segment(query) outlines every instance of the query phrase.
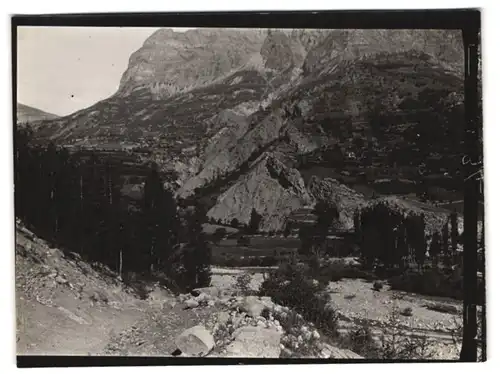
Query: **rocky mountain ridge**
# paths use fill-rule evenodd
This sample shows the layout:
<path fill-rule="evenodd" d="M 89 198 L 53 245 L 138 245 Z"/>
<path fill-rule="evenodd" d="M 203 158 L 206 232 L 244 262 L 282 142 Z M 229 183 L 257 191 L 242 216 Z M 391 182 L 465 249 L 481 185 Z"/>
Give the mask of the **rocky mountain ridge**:
<path fill-rule="evenodd" d="M 275 184 L 269 170 L 256 160 L 269 159 L 297 183 L 305 185 L 301 175 L 301 156 L 336 144 L 346 152 L 362 153 L 370 147 L 383 164 L 396 162 L 400 168 L 410 166 L 400 154 L 436 154 L 453 158 L 458 153 L 460 125 L 451 130 L 449 124 L 458 122 L 455 107 L 461 107 L 463 99 L 462 65 L 463 51 L 460 32 L 451 30 L 262 30 L 200 29 L 180 33 L 163 29 L 153 34 L 131 58 L 117 93 L 110 98 L 69 116 L 44 123 L 37 133 L 62 144 L 95 147 L 106 144 L 110 147 L 144 147 L 152 150 L 155 159 L 163 169 L 174 169 L 179 176 L 176 194 L 181 199 L 211 196 L 210 216 L 224 220 L 235 217 L 247 222 L 249 212 L 263 202 L 278 201 L 285 189 L 278 183 L 273 197 L 257 185 Z M 283 212 L 277 213 L 281 208 L 263 210 L 264 222 L 276 229 L 282 228 L 283 218 L 288 213 L 283 204 Z M 310 203 L 306 191 L 286 202 L 299 201 L 303 204 Z M 428 147 L 418 139 L 422 135 L 431 140 Z M 421 129 L 414 123 L 434 123 Z M 246 202 L 234 209 L 234 199 Z M 379 125 L 375 126 L 374 117 L 381 117 Z"/>

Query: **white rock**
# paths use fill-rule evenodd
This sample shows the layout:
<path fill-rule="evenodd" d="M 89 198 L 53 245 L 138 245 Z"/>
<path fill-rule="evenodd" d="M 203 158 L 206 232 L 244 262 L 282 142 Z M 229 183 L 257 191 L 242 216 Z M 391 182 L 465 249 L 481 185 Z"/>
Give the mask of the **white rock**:
<path fill-rule="evenodd" d="M 208 302 L 210 300 L 214 300 L 214 297 L 205 293 L 200 293 L 200 295 L 195 298 L 197 301 L 202 302 Z"/>
<path fill-rule="evenodd" d="M 260 316 L 265 307 L 264 305 L 257 297 L 253 296 L 249 296 L 241 303 L 240 308 L 250 316 L 255 318 Z"/>
<path fill-rule="evenodd" d="M 226 311 L 222 311 L 218 313 L 217 318 L 218 323 L 225 325 L 230 321 L 230 314 Z"/>
<path fill-rule="evenodd" d="M 199 302 L 197 300 L 191 299 L 189 299 L 185 301 L 185 305 L 189 308 L 195 308 L 199 306 Z"/>
<path fill-rule="evenodd" d="M 196 291 L 200 292 L 200 295 L 203 294 L 209 295 L 211 297 L 218 297 L 220 296 L 222 292 L 218 289 L 220 288 L 215 287 L 211 286 L 213 287 L 207 287 L 194 289 L 194 291 Z"/>
<path fill-rule="evenodd" d="M 280 352 L 280 334 L 274 330 L 261 328 L 261 327 L 246 326 L 240 328 L 233 333 L 234 340 L 226 349 L 226 357 L 246 357 L 250 358 L 254 357 L 265 358 L 279 358 Z"/>
<path fill-rule="evenodd" d="M 176 338 L 175 343 L 178 349 L 183 353 L 189 356 L 199 357 L 206 356 L 215 345 L 213 337 L 209 331 L 202 325 L 198 325 L 186 330 Z"/>

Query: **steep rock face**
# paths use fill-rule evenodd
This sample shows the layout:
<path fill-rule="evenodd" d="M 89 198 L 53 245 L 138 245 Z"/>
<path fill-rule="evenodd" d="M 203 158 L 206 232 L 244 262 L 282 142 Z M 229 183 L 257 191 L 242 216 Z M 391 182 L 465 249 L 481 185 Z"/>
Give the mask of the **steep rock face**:
<path fill-rule="evenodd" d="M 142 89 L 148 90 L 156 97 L 167 97 L 177 92 L 198 87 L 209 83 L 239 67 L 248 61 L 251 55 L 259 52 L 264 37 L 264 33 L 252 30 L 208 29 L 196 29 L 181 33 L 168 29 L 160 29 L 146 40 L 143 46 L 131 56 L 128 69 L 124 74 L 120 82 L 119 95 L 127 95 L 135 90 Z"/>
<path fill-rule="evenodd" d="M 202 187 L 210 181 L 222 177 L 226 176 L 240 168 L 243 164 L 251 162 L 257 158 L 267 147 L 279 138 L 282 134 L 283 121 L 279 115 L 271 114 L 265 118 L 248 131 L 233 144 L 221 150 L 203 169 L 200 173 L 187 181 L 177 193 L 178 196 L 184 198 L 190 196 L 196 188 Z"/>
<path fill-rule="evenodd" d="M 305 187 L 300 174 L 297 170 L 288 168 L 269 154 L 265 154 L 262 158 L 258 160 L 250 172 L 243 176 L 232 186 L 218 198 L 216 204 L 208 213 L 208 217 L 228 222 L 236 218 L 239 222 L 248 223 L 253 208 L 262 216 L 260 228 L 267 231 L 272 231 L 282 229 L 289 214 L 294 210 L 311 203 L 311 198 Z"/>
<path fill-rule="evenodd" d="M 294 53 L 293 53 L 289 37 L 283 31 L 277 31 L 275 32 L 270 32 L 266 38 L 261 48 L 260 52 L 265 62 L 265 68 L 277 70 L 279 71 L 286 70 L 294 64 Z"/>
<path fill-rule="evenodd" d="M 210 125 L 211 129 L 215 134 L 208 140 L 203 153 L 203 168 L 208 167 L 219 154 L 234 144 L 247 132 L 249 124 L 244 115 L 233 110 L 226 110 L 216 115 Z"/>
<path fill-rule="evenodd" d="M 340 216 L 338 222 L 342 230 L 351 230 L 353 227 L 354 221 L 354 214 L 357 209 L 363 206 L 366 202 L 362 195 L 333 179 L 329 178 L 322 179 L 314 175 L 309 182 L 307 188 L 310 193 L 317 201 L 334 202 L 338 207 Z"/>
<path fill-rule="evenodd" d="M 328 67 L 326 64 L 337 59 L 350 59 L 381 52 L 392 53 L 416 50 L 428 54 L 444 65 L 460 73 L 463 69 L 463 48 L 461 32 L 457 30 L 334 30 L 318 41 L 310 51 L 304 62 L 304 72 L 308 74 Z"/>

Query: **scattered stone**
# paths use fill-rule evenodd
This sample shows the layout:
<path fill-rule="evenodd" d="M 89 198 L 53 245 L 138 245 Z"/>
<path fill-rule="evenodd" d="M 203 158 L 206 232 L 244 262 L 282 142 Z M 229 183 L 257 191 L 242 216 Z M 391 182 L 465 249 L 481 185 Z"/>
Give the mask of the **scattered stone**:
<path fill-rule="evenodd" d="M 207 303 L 208 306 L 211 307 L 215 306 L 215 301 L 213 300 L 209 300 Z"/>
<path fill-rule="evenodd" d="M 373 290 L 377 291 L 381 291 L 383 288 L 383 283 L 379 281 L 375 281 L 373 285 Z"/>
<path fill-rule="evenodd" d="M 195 297 L 199 296 L 200 295 L 200 291 L 195 289 L 191 291 L 190 294 Z"/>
<path fill-rule="evenodd" d="M 59 275 L 58 274 L 55 278 L 55 281 L 60 284 L 64 284 L 68 282 L 65 278 Z"/>
<path fill-rule="evenodd" d="M 255 318 L 260 316 L 265 307 L 265 306 L 257 297 L 253 296 L 247 296 L 240 306 L 240 309 L 248 315 Z"/>
<path fill-rule="evenodd" d="M 185 303 L 186 307 L 191 309 L 199 306 L 199 302 L 194 299 L 189 299 L 185 301 Z"/>
<path fill-rule="evenodd" d="M 226 349 L 226 357 L 247 357 L 251 358 L 255 357 L 264 358 L 279 358 L 281 350 L 280 345 L 280 340 L 281 334 L 272 329 L 267 329 L 259 327 L 247 326 L 237 329 L 233 335 L 234 340 L 229 345 Z"/>
<path fill-rule="evenodd" d="M 178 349 L 183 353 L 189 356 L 196 357 L 202 357 L 207 355 L 211 351 L 215 344 L 213 337 L 209 331 L 202 325 L 198 325 L 186 330 L 176 338 L 175 343 Z"/>
<path fill-rule="evenodd" d="M 205 293 L 200 293 L 199 295 L 195 297 L 195 300 L 199 302 L 199 303 L 204 302 L 205 302 L 211 299 L 210 296 Z"/>
<path fill-rule="evenodd" d="M 291 357 L 293 356 L 293 352 L 289 349 L 285 347 L 281 350 L 281 356 L 287 358 Z"/>
<path fill-rule="evenodd" d="M 260 300 L 264 306 L 270 309 L 272 309 L 275 305 L 272 301 L 271 297 L 267 296 L 262 296 L 260 299 Z"/>
<path fill-rule="evenodd" d="M 226 311 L 222 311 L 218 313 L 217 318 L 218 323 L 223 324 L 225 324 L 224 325 L 228 323 L 230 319 L 230 314 Z"/>
<path fill-rule="evenodd" d="M 198 288 L 193 290 L 192 293 L 197 293 L 197 295 L 193 295 L 193 296 L 197 296 L 201 294 L 206 294 L 212 297 L 219 297 L 221 293 L 221 291 L 216 287 L 205 287 L 201 288 Z"/>
<path fill-rule="evenodd" d="M 180 349 L 176 349 L 175 351 L 170 354 L 173 356 L 180 356 L 182 355 L 182 351 Z"/>

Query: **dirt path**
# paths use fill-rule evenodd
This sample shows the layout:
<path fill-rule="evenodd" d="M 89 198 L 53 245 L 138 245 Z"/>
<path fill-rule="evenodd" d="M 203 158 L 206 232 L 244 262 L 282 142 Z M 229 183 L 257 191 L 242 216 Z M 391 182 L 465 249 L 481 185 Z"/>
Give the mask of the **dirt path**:
<path fill-rule="evenodd" d="M 133 356 L 162 356 L 171 355 L 176 349 L 175 342 L 175 338 L 185 330 L 199 324 L 203 324 L 209 328 L 213 328 L 215 308 L 204 308 L 184 310 L 184 306 L 172 300 L 164 304 L 163 308 L 154 310 L 150 309 L 145 312 L 140 320 L 122 331 L 113 334 L 109 342 L 103 350 L 103 354 L 108 355 Z"/>
<path fill-rule="evenodd" d="M 41 355 L 95 355 L 103 351 L 114 331 L 120 331 L 134 323 L 142 317 L 142 310 L 128 306 L 124 309 L 107 306 L 99 306 L 73 302 L 73 308 L 61 299 L 61 304 L 52 306 L 42 304 L 34 300 L 28 300 L 18 292 L 17 303 L 18 335 L 17 350 L 18 354 Z"/>

